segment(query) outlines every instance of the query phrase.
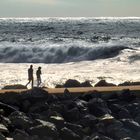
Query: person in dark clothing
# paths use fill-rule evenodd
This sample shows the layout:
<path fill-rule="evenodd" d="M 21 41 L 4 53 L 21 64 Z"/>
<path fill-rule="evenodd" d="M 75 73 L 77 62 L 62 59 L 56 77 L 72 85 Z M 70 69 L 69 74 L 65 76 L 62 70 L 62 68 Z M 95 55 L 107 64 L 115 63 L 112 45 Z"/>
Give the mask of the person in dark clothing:
<path fill-rule="evenodd" d="M 30 65 L 30 68 L 28 70 L 28 78 L 29 82 L 25 85 L 28 86 L 28 85 L 31 81 L 31 86 L 33 89 L 33 81 L 34 83 L 33 74 L 33 65 Z"/>
<path fill-rule="evenodd" d="M 37 86 L 38 88 L 41 83 L 41 73 L 42 75 L 41 71 L 41 67 L 38 67 L 38 70 L 36 71 L 37 81 Z"/>

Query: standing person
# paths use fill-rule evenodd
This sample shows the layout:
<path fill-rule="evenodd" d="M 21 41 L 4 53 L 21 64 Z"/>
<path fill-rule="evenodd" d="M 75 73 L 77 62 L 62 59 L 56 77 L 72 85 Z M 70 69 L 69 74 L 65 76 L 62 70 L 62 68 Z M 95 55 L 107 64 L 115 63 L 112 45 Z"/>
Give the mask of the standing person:
<path fill-rule="evenodd" d="M 38 88 L 41 83 L 41 73 L 42 75 L 41 71 L 41 67 L 38 67 L 38 70 L 36 71 L 37 81 L 37 86 Z"/>
<path fill-rule="evenodd" d="M 33 65 L 30 65 L 30 68 L 28 70 L 28 78 L 29 82 L 25 85 L 28 86 L 28 85 L 31 81 L 31 85 L 33 89 L 33 79 L 34 81 L 33 76 Z"/>

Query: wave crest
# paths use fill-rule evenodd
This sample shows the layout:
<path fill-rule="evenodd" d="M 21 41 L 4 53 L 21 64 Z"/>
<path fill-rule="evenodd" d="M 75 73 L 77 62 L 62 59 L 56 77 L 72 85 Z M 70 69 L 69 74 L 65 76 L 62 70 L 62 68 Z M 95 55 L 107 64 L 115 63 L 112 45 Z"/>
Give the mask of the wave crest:
<path fill-rule="evenodd" d="M 104 46 L 92 47 L 82 47 L 76 46 L 64 47 L 65 46 L 61 47 L 19 47 L 6 47 L 0 48 L 0 62 L 11 63 L 57 63 L 74 62 L 88 60 L 93 60 L 111 58 L 117 56 L 120 52 L 121 50 L 128 49 L 128 47 L 124 46 L 108 46 L 102 47 Z"/>

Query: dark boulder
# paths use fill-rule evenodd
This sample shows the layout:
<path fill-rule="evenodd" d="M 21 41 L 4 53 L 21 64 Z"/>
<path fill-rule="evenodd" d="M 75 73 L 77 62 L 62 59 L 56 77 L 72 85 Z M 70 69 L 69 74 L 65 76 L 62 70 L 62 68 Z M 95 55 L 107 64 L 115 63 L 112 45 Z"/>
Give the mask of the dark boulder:
<path fill-rule="evenodd" d="M 41 101 L 43 102 L 38 102 L 34 104 L 32 104 L 31 108 L 30 106 L 28 112 L 31 113 L 40 113 L 44 111 L 46 111 L 50 108 L 49 107 L 48 103 L 44 101 L 45 102 Z"/>
<path fill-rule="evenodd" d="M 108 86 L 117 86 L 115 84 L 106 82 L 105 80 L 101 80 L 93 86 L 97 87 Z"/>
<path fill-rule="evenodd" d="M 127 129 L 131 129 L 130 130 L 139 132 L 140 131 L 140 127 L 139 123 L 136 122 L 132 119 L 121 119 L 122 122 Z"/>
<path fill-rule="evenodd" d="M 37 135 L 41 138 L 45 136 L 49 137 L 53 139 L 57 139 L 58 138 L 58 134 L 57 129 L 55 125 L 53 123 L 40 120 L 38 120 L 38 123 L 41 123 L 37 125 L 33 127 L 32 127 L 28 130 L 30 135 Z"/>
<path fill-rule="evenodd" d="M 75 133 L 71 130 L 65 127 L 63 128 L 62 128 L 60 132 L 60 136 L 62 140 L 81 140 L 80 136 L 79 135 Z"/>
<path fill-rule="evenodd" d="M 21 129 L 27 130 L 25 129 L 27 129 L 33 124 L 31 119 L 28 117 L 27 117 L 25 113 L 17 111 L 16 111 L 12 113 L 11 113 L 9 117 L 10 120 L 12 125 L 16 128 Z"/>
<path fill-rule="evenodd" d="M 11 114 L 13 112 L 17 111 L 17 109 L 7 104 L 0 102 L 0 108 L 4 111 L 3 114 L 3 115 L 7 116 Z"/>
<path fill-rule="evenodd" d="M 85 93 L 77 98 L 79 98 L 79 99 L 89 102 L 89 100 L 91 100 L 93 98 L 101 98 L 102 97 L 101 93 L 97 92 L 99 91 L 93 90 L 95 91 L 90 91 L 86 93 Z"/>
<path fill-rule="evenodd" d="M 83 126 L 83 127 L 87 127 L 94 128 L 97 123 L 99 122 L 98 118 L 92 115 L 88 114 L 84 116 L 78 123 L 79 124 Z"/>
<path fill-rule="evenodd" d="M 81 114 L 78 108 L 76 107 L 73 108 L 69 110 L 64 113 L 64 117 L 66 121 L 74 122 L 78 121 L 81 117 Z"/>
<path fill-rule="evenodd" d="M 64 87 L 80 87 L 81 85 L 79 81 L 71 79 L 67 80 L 63 86 Z"/>
<path fill-rule="evenodd" d="M 50 116 L 49 121 L 50 122 L 54 124 L 55 124 L 56 128 L 59 130 L 64 127 L 64 121 L 65 121 L 63 117 L 61 116 Z"/>
<path fill-rule="evenodd" d="M 100 98 L 92 98 L 94 99 L 90 100 L 88 104 L 89 112 L 94 115 L 98 117 L 102 116 L 106 114 L 110 114 L 111 112 L 107 105 L 105 101 L 104 101 Z"/>
<path fill-rule="evenodd" d="M 85 136 L 84 135 L 83 133 L 83 129 L 82 125 L 72 123 L 68 122 L 63 123 L 65 124 L 65 127 L 71 130 L 75 133 L 79 135 L 81 137 Z"/>
<path fill-rule="evenodd" d="M 126 90 L 122 90 L 120 93 L 120 100 L 127 101 L 125 102 L 130 102 L 136 99 L 136 96 L 128 89 L 124 89 Z"/>
<path fill-rule="evenodd" d="M 7 92 L 5 93 L 0 95 L 0 101 L 3 103 L 10 105 L 20 106 L 20 100 L 19 102 L 20 98 L 20 94 L 15 92 Z"/>
<path fill-rule="evenodd" d="M 27 87 L 23 85 L 19 84 L 15 85 L 7 85 L 2 88 L 3 89 L 27 89 Z"/>
<path fill-rule="evenodd" d="M 90 83 L 89 81 L 84 81 L 86 82 L 82 82 L 80 86 L 83 87 L 93 87 Z"/>
<path fill-rule="evenodd" d="M 140 82 L 133 82 L 127 81 L 118 85 L 119 86 L 129 86 L 140 85 Z"/>

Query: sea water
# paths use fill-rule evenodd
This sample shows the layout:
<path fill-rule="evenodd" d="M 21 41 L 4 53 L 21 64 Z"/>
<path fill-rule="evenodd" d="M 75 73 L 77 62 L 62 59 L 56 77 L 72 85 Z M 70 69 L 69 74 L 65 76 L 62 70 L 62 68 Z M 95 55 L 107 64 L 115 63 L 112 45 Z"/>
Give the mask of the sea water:
<path fill-rule="evenodd" d="M 0 21 L 0 88 L 8 84 L 21 84 L 25 85 L 28 81 L 28 75 L 27 70 L 32 63 L 34 69 L 34 73 L 35 85 L 36 83 L 36 71 L 39 66 L 43 67 L 42 68 L 42 86 L 53 87 L 57 84 L 62 84 L 68 79 L 76 79 L 82 82 L 88 79 L 91 83 L 93 85 L 100 80 L 103 79 L 117 84 L 126 81 L 140 81 L 140 18 L 113 18 L 108 18 L 1 18 Z"/>

